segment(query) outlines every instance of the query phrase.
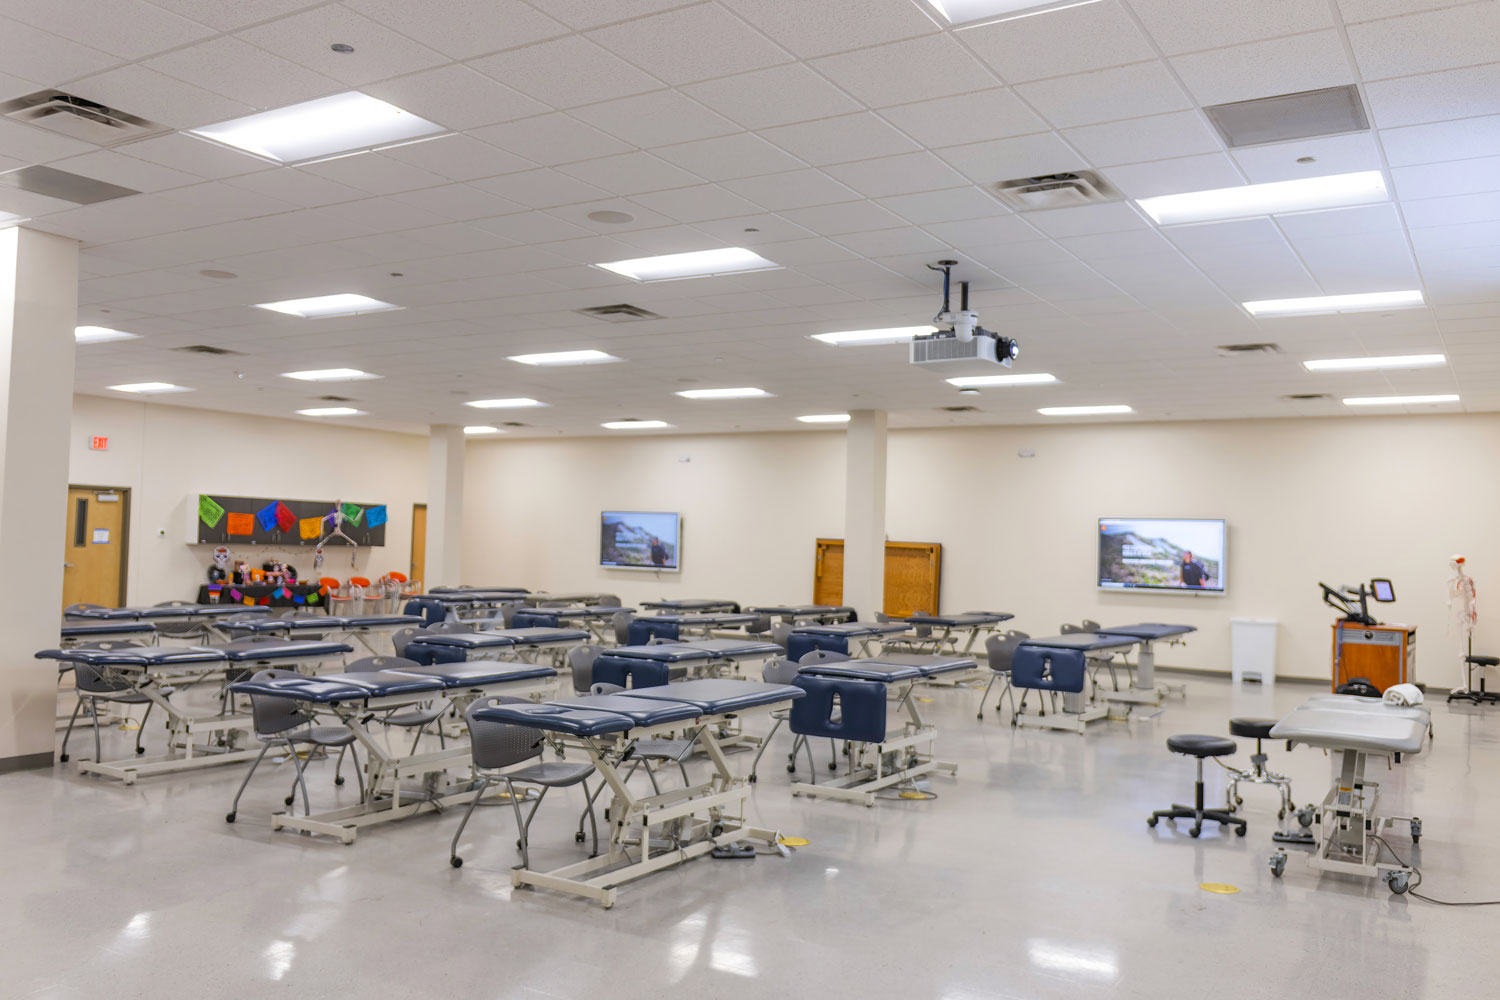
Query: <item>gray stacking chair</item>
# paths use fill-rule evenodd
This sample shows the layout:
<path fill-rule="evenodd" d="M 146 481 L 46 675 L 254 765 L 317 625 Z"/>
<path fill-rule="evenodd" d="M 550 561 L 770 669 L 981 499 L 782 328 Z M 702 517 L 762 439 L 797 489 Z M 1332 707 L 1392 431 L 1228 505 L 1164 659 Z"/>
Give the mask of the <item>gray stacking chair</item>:
<path fill-rule="evenodd" d="M 768 614 L 757 614 L 754 620 L 745 625 L 745 631 L 750 635 L 764 635 L 770 632 L 772 627 L 771 616 Z"/>
<path fill-rule="evenodd" d="M 59 761 L 66 762 L 70 759 L 67 751 L 68 741 L 79 713 L 87 700 L 93 726 L 95 746 L 95 762 L 101 762 L 100 715 L 100 701 L 121 705 L 147 705 L 136 734 L 135 751 L 138 755 L 145 752 L 141 742 L 154 703 L 145 695 L 135 690 L 128 679 L 111 667 L 80 663 L 73 663 L 77 700 L 66 731 L 59 756 Z M 90 643 L 89 648 L 107 648 L 127 644 L 123 643 Z M 172 693 L 171 687 L 159 689 L 165 697 Z"/>
<path fill-rule="evenodd" d="M 619 607 L 622 605 L 621 598 L 616 594 L 601 594 L 597 596 L 597 605 L 604 608 Z"/>
<path fill-rule="evenodd" d="M 506 602 L 499 605 L 496 610 L 496 615 L 500 620 L 502 628 L 510 628 L 518 611 L 526 610 L 526 605 L 520 602 Z"/>
<path fill-rule="evenodd" d="M 529 868 L 529 825 L 549 789 L 582 784 L 586 802 L 585 811 L 593 831 L 593 856 L 598 854 L 598 832 L 587 781 L 595 771 L 594 764 L 569 761 L 540 761 L 546 736 L 541 730 L 514 724 L 482 720 L 474 717 L 478 709 L 500 703 L 529 703 L 522 699 L 503 696 L 491 696 L 478 699 L 464 712 L 470 734 L 472 759 L 478 781 L 478 785 L 450 843 L 450 864 L 457 869 L 464 862 L 457 852 L 459 839 L 476 806 L 490 785 L 504 780 L 515 816 L 519 836 L 517 847 L 522 853 L 522 868 Z M 540 791 L 523 821 L 515 783 L 536 785 Z M 583 840 L 581 814 L 576 840 Z M 504 770 L 529 761 L 537 761 L 515 770 Z"/>
<path fill-rule="evenodd" d="M 449 634 L 474 632 L 474 628 L 471 624 L 452 619 L 434 623 L 425 627 L 424 631 L 433 634 Z"/>
<path fill-rule="evenodd" d="M 567 662 L 570 669 L 574 693 L 581 695 L 589 693 L 592 686 L 592 673 L 594 662 L 603 651 L 602 647 L 595 645 L 581 645 L 568 650 Z"/>
<path fill-rule="evenodd" d="M 407 645 L 419 637 L 419 629 L 415 627 L 406 627 L 395 631 L 392 635 L 392 643 L 394 651 L 397 656 L 403 656 Z"/>
<path fill-rule="evenodd" d="M 1113 653 L 1110 657 L 1101 664 L 1099 660 L 1091 658 L 1087 661 L 1093 665 L 1089 675 L 1091 684 L 1094 691 L 1098 689 L 1098 673 L 1101 668 L 1108 670 L 1114 690 L 1120 690 L 1114 666 Z M 1102 627 L 1099 623 L 1091 620 L 1086 619 L 1076 625 L 1067 622 L 1060 626 L 1060 634 L 1072 634 L 1095 633 Z"/>
<path fill-rule="evenodd" d="M 772 625 L 769 631 L 770 635 L 770 641 L 775 643 L 780 646 L 785 650 L 787 648 L 789 637 L 794 627 L 790 624 L 782 621 Z"/>
<path fill-rule="evenodd" d="M 996 680 L 1003 675 L 1005 679 L 1005 686 L 997 700 L 995 711 L 999 713 L 1001 704 L 1007 695 L 1011 696 L 1013 709 L 1015 701 L 1010 682 L 1011 663 L 1016 649 L 1023 640 L 1030 638 L 1029 634 L 1011 629 L 1002 635 L 993 635 L 987 638 L 985 643 L 987 663 L 992 674 L 981 698 L 977 718 L 983 720 L 983 706 Z"/>
<path fill-rule="evenodd" d="M 777 657 L 764 663 L 762 670 L 762 680 L 767 683 L 791 685 L 799 670 L 799 664 L 786 657 Z M 757 767 L 762 756 L 769 745 L 771 739 L 790 715 L 790 708 L 770 712 L 774 725 L 762 740 L 753 760 L 748 779 L 753 785 L 757 780 Z M 794 740 L 793 752 L 788 759 L 793 759 L 801 738 L 797 736 Z"/>
<path fill-rule="evenodd" d="M 178 622 L 156 622 L 157 634 L 179 639 L 198 637 L 207 639 L 210 635 L 209 624 L 204 621 L 189 620 Z M 197 607 L 192 601 L 171 600 L 155 603 L 152 608 L 186 608 Z"/>
<path fill-rule="evenodd" d="M 632 767 L 623 780 L 628 782 L 643 761 L 673 762 L 677 764 L 686 788 L 690 783 L 684 761 L 694 753 L 695 741 L 691 739 L 650 739 L 637 741 L 631 754 Z M 608 695 L 622 693 L 626 688 L 615 684 L 600 682 L 590 685 L 587 693 L 591 695 Z M 647 773 L 655 793 L 660 794 L 661 790 L 654 771 L 648 764 Z M 605 786 L 602 781 L 595 794 L 602 792 Z"/>
<path fill-rule="evenodd" d="M 303 763 L 296 751 L 298 745 L 340 749 L 335 771 L 335 784 L 342 784 L 341 767 L 345 750 L 352 757 L 360 792 L 360 801 L 365 802 L 365 790 L 353 731 L 343 726 L 314 726 L 314 717 L 304 713 L 295 698 L 250 694 L 254 732 L 262 744 L 261 751 L 245 775 L 237 791 L 230 811 L 224 819 L 229 823 L 235 823 L 239 801 L 249 781 L 272 746 L 285 746 L 296 771 L 292 793 L 283 800 L 289 807 L 294 803 L 296 790 L 300 785 L 306 814 L 311 815 L 310 801 L 305 780 Z M 297 675 L 295 671 L 268 668 L 255 674 L 251 680 L 267 680 Z"/>
<path fill-rule="evenodd" d="M 376 714 L 374 721 L 390 726 L 395 726 L 412 730 L 415 735 L 410 753 L 415 753 L 423 731 L 447 712 L 448 707 L 445 701 L 440 700 L 438 704 L 391 709 L 382 715 Z M 404 670 L 419 669 L 419 664 L 411 660 L 398 657 L 370 656 L 353 661 L 345 666 L 345 672 L 374 672 L 384 670 Z M 441 748 L 446 746 L 445 735 L 440 724 L 436 729 Z"/>
<path fill-rule="evenodd" d="M 628 611 L 619 611 L 614 614 L 611 619 L 617 645 L 623 646 L 629 643 L 629 626 L 635 617 Z"/>

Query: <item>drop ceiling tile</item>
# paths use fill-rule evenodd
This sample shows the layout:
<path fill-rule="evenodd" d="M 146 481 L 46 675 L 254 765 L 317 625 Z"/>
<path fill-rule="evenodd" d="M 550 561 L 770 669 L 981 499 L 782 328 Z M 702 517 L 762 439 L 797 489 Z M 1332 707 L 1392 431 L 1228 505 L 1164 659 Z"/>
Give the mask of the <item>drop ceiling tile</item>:
<path fill-rule="evenodd" d="M 1382 130 L 1379 136 L 1390 166 L 1396 167 L 1476 157 L 1500 155 L 1500 114 L 1453 121 Z"/>
<path fill-rule="evenodd" d="M 898 228 L 847 234 L 838 237 L 836 242 L 853 252 L 865 257 L 883 257 L 901 254 L 931 254 L 948 250 L 946 243 L 917 228 Z"/>
<path fill-rule="evenodd" d="M 826 172 L 867 197 L 881 197 L 922 192 L 970 185 L 967 179 L 928 151 L 858 161 L 827 167 Z"/>
<path fill-rule="evenodd" d="M 1500 113 L 1500 62 L 1437 73 L 1366 83 L 1365 91 L 1374 126 L 1383 129 Z"/>
<path fill-rule="evenodd" d="M 224 146 L 181 133 L 172 133 L 125 144 L 117 148 L 122 153 L 175 169 L 186 171 L 205 178 L 221 178 L 275 169 L 270 163 Z M 6 123 L 0 121 L 0 146 L 4 146 Z"/>
<path fill-rule="evenodd" d="M 505 175 L 475 182 L 476 187 L 531 208 L 546 208 L 575 203 L 608 196 L 608 192 L 552 169 L 541 169 Z"/>
<path fill-rule="evenodd" d="M 935 151 L 936 155 L 978 184 L 990 184 L 1013 179 L 1044 175 L 1086 168 L 1089 164 L 1055 135 L 1049 132 L 946 148 Z"/>
<path fill-rule="evenodd" d="M 447 57 L 339 4 L 332 4 L 241 31 L 237 37 L 347 85 L 356 86 L 437 66 L 448 61 Z M 353 53 L 334 52 L 330 46 L 334 41 L 353 46 Z"/>
<path fill-rule="evenodd" d="M 1378 148 L 1372 134 L 1366 132 L 1236 149 L 1231 153 L 1252 183 L 1265 183 L 1361 171 L 1380 170 L 1382 165 Z M 1316 162 L 1308 164 L 1297 163 L 1297 159 L 1311 157 Z"/>
<path fill-rule="evenodd" d="M 313 207 L 368 198 L 367 192 L 294 168 L 282 168 L 263 171 L 237 177 L 228 182 L 234 186 L 282 201 L 297 207 Z"/>
<path fill-rule="evenodd" d="M 998 82 L 990 71 L 948 34 L 937 34 L 815 60 L 811 67 L 872 108 L 937 98 L 992 88 Z"/>
<path fill-rule="evenodd" d="M 1445 163 L 1428 164 L 1396 168 L 1391 171 L 1397 196 L 1403 200 L 1479 193 L 1500 190 L 1500 156 L 1468 159 Z"/>
<path fill-rule="evenodd" d="M 1238 186 L 1244 183 L 1244 178 L 1232 159 L 1224 152 L 1110 167 L 1103 171 L 1105 178 L 1127 197 L 1134 199 Z"/>
<path fill-rule="evenodd" d="M 140 191 L 154 191 L 196 183 L 202 179 L 195 175 L 132 157 L 110 150 L 100 150 L 54 162 L 55 168 Z"/>
<path fill-rule="evenodd" d="M 463 130 L 545 113 L 549 107 L 465 66 L 450 65 L 374 84 L 360 88 L 366 93 L 447 128 Z"/>
<path fill-rule="evenodd" d="M 687 232 L 686 228 L 675 226 L 670 219 L 624 198 L 607 198 L 591 200 L 585 203 L 553 208 L 550 213 L 595 233 L 613 238 L 623 242 L 633 242 L 642 239 L 642 231 L 667 228 Z M 605 221 L 589 218 L 590 214 L 601 212 L 622 213 L 631 217 L 629 222 Z"/>
<path fill-rule="evenodd" d="M 346 6 L 454 59 L 467 59 L 484 53 L 513 48 L 570 33 L 564 25 L 520 0 L 427 0 L 419 5 L 406 0 L 347 0 Z"/>
<path fill-rule="evenodd" d="M 806 58 L 935 33 L 939 27 L 913 3 L 899 3 L 873 5 L 863 0 L 824 0 L 818 3 L 808 3 L 803 0 L 721 0 L 724 4 L 801 58 Z"/>
<path fill-rule="evenodd" d="M 1346 30 L 1363 78 L 1368 81 L 1437 71 L 1492 62 L 1496 59 L 1494 40 L 1500 29 L 1500 5 L 1484 2 L 1453 6 L 1443 9 L 1351 25 Z"/>
<path fill-rule="evenodd" d="M 682 5 L 682 0 L 545 0 L 545 6 L 551 15 L 575 29 L 581 30 L 616 21 L 648 15 Z"/>
<path fill-rule="evenodd" d="M 658 147 L 654 152 L 663 159 L 712 181 L 722 181 L 792 170 L 804 166 L 803 162 L 751 133 L 742 133 L 680 144 Z"/>
<path fill-rule="evenodd" d="M 525 210 L 524 206 L 465 184 L 452 184 L 439 187 L 421 189 L 392 195 L 392 199 L 453 221 L 463 221 L 487 218 Z"/>
<path fill-rule="evenodd" d="M 1062 135 L 1096 165 L 1104 166 L 1219 152 L 1222 144 L 1197 111 L 1183 111 L 1067 130 Z"/>
<path fill-rule="evenodd" d="M 790 64 L 681 87 L 684 93 L 746 128 L 759 129 L 861 111 L 861 105 L 802 64 Z"/>
<path fill-rule="evenodd" d="M 754 214 L 760 207 L 714 183 L 697 186 L 637 195 L 631 200 L 676 220 L 689 223 Z"/>
<path fill-rule="evenodd" d="M 102 4 L 88 0 L 6 0 L 4 11 L 9 18 L 64 36 L 73 41 L 125 59 L 140 59 L 153 53 L 187 44 L 213 34 L 212 29 L 142 0 L 115 0 Z"/>
<path fill-rule="evenodd" d="M 554 107 L 562 109 L 658 89 L 664 84 L 591 41 L 579 36 L 569 36 L 468 61 L 468 65 L 484 74 Z"/>
<path fill-rule="evenodd" d="M 915 225 L 936 224 L 976 219 L 999 215 L 1009 214 L 1009 210 L 996 199 L 976 186 L 967 185 L 957 188 L 881 198 L 877 202 Z"/>
<path fill-rule="evenodd" d="M 1293 240 L 1293 247 L 1326 294 L 1342 294 L 1384 290 L 1397 290 L 1416 287 L 1419 283 L 1415 265 L 1403 234 L 1393 231 L 1316 239 Z"/>
<path fill-rule="evenodd" d="M 792 222 L 825 236 L 836 236 L 849 233 L 892 228 L 903 226 L 904 220 L 888 210 L 870 201 L 859 201 L 838 204 L 788 210 L 780 213 Z"/>
<path fill-rule="evenodd" d="M 304 165 L 296 168 L 373 194 L 382 195 L 444 184 L 447 178 L 377 153 L 360 153 Z"/>
<path fill-rule="evenodd" d="M 724 181 L 723 186 L 772 211 L 857 200 L 861 195 L 819 170 L 806 169 L 783 173 Z"/>
<path fill-rule="evenodd" d="M 1452 5 L 1455 0 L 1337 0 L 1343 20 L 1347 25 L 1363 21 L 1408 14 L 1420 9 L 1433 9 Z"/>
<path fill-rule="evenodd" d="M 536 163 L 498 148 L 468 135 L 447 135 L 381 150 L 376 154 L 427 170 L 448 180 L 465 181 L 533 168 Z"/>
<path fill-rule="evenodd" d="M 1187 109 L 1192 104 L 1166 68 L 1160 62 L 1147 62 L 1019 85 L 1015 89 L 1054 127 L 1065 128 Z"/>
<path fill-rule="evenodd" d="M 758 253 L 767 244 L 808 238 L 814 235 L 810 231 L 774 214 L 761 213 L 694 223 L 693 227 L 727 244 L 756 248 Z"/>
<path fill-rule="evenodd" d="M 1173 248 L 1157 231 L 1147 229 L 1058 238 L 1057 243 L 1069 252 L 1086 261 L 1104 258 L 1161 254 L 1171 252 Z"/>
<path fill-rule="evenodd" d="M 923 227 L 934 235 L 956 247 L 977 247 L 1040 241 L 1045 239 L 1044 235 L 1025 221 L 1022 215 L 1002 215 L 993 217 L 928 224 Z"/>
<path fill-rule="evenodd" d="M 604 133 L 566 114 L 553 113 L 472 130 L 468 133 L 475 138 L 507 152 L 547 166 L 628 152 L 630 145 Z"/>
<path fill-rule="evenodd" d="M 145 67 L 228 98 L 252 109 L 272 108 L 329 94 L 347 89 L 338 81 L 236 38 L 223 36 L 150 59 L 144 63 Z M 199 124 L 243 114 L 245 110 L 236 109 L 194 124 Z"/>
<path fill-rule="evenodd" d="M 790 54 L 722 7 L 712 4 L 702 4 L 619 23 L 587 33 L 589 38 L 667 83 L 678 85 L 792 62 Z"/>
<path fill-rule="evenodd" d="M 1407 225 L 1413 229 L 1500 219 L 1500 190 L 1486 193 L 1403 201 L 1401 207 Z"/>
<path fill-rule="evenodd" d="M 962 30 L 957 35 L 1008 82 L 1014 83 L 1095 70 L 1153 58 L 1154 53 L 1149 43 L 1117 1 L 1108 0 L 1050 12 L 1042 16 L 1026 17 Z"/>
<path fill-rule="evenodd" d="M 12 19 L 0 16 L 0 64 L 7 73 L 38 81 L 59 81 L 101 71 L 120 62 L 119 57 Z"/>
<path fill-rule="evenodd" d="M 1048 236 L 1055 238 L 1117 232 L 1146 228 L 1149 224 L 1129 203 L 1114 203 L 1030 212 L 1026 214 L 1027 221 Z"/>
<path fill-rule="evenodd" d="M 1129 0 L 1131 7 L 1163 51 L 1170 55 L 1333 27 L 1333 17 L 1328 4 L 1318 0 L 1266 0 L 1253 4 L 1205 4 L 1192 0 Z"/>
<path fill-rule="evenodd" d="M 1318 239 L 1365 234 L 1399 233 L 1402 228 L 1394 204 L 1383 204 L 1283 215 L 1275 217 L 1275 223 L 1294 244 L 1303 239 Z"/>
<path fill-rule="evenodd" d="M 1277 225 L 1267 218 L 1252 219 L 1165 227 L 1162 231 L 1168 240 L 1185 251 L 1204 250 L 1225 247 L 1237 247 L 1261 243 L 1283 243 L 1284 238 Z"/>
<path fill-rule="evenodd" d="M 1233 102 L 1344 85 L 1358 81 L 1337 31 L 1326 30 L 1202 52 L 1173 58 L 1170 65 L 1182 79 L 1192 97 L 1203 105 Z"/>
<path fill-rule="evenodd" d="M 703 179 L 660 158 L 644 152 L 633 152 L 575 163 L 561 168 L 562 172 L 615 194 L 630 195 L 701 184 Z"/>
<path fill-rule="evenodd" d="M 739 131 L 739 126 L 676 91 L 661 91 L 656 93 L 633 96 L 576 109 L 572 115 L 639 148 L 648 148 L 685 142 Z"/>

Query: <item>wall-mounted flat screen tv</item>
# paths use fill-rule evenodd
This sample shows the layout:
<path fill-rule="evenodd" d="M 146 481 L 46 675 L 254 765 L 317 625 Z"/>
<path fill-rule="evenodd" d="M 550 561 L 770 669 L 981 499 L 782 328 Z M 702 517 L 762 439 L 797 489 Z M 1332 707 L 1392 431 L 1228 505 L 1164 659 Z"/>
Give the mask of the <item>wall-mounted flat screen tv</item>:
<path fill-rule="evenodd" d="M 1097 586 L 1101 589 L 1165 593 L 1184 592 L 1222 595 L 1226 592 L 1227 569 L 1226 548 L 1227 526 L 1223 519 L 1100 518 L 1098 524 Z"/>
<path fill-rule="evenodd" d="M 653 512 L 605 511 L 601 515 L 600 566 L 612 568 L 675 572 L 680 570 L 681 518 L 677 513 Z"/>

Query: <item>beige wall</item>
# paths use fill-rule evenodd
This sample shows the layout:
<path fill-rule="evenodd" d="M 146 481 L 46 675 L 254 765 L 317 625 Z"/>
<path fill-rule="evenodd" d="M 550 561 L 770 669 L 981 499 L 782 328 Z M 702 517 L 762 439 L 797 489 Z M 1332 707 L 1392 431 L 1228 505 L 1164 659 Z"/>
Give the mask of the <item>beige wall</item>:
<path fill-rule="evenodd" d="M 422 501 L 426 487 L 426 438 L 337 425 L 245 416 L 126 400 L 75 395 L 70 443 L 70 482 L 80 485 L 127 487 L 132 490 L 127 601 L 138 604 L 173 599 L 193 599 L 212 557 L 212 546 L 191 544 L 198 493 L 284 497 L 290 499 L 346 499 L 388 504 L 389 514 L 385 546 L 360 549 L 352 568 L 348 548 L 328 547 L 322 574 L 345 579 L 352 575 L 378 576 L 392 569 L 406 571 L 409 560 L 412 503 Z M 245 545 L 231 548 L 257 566 L 275 552 L 306 576 L 314 574 L 312 547 Z M 108 451 L 89 451 L 88 438 L 99 434 L 110 438 Z"/>

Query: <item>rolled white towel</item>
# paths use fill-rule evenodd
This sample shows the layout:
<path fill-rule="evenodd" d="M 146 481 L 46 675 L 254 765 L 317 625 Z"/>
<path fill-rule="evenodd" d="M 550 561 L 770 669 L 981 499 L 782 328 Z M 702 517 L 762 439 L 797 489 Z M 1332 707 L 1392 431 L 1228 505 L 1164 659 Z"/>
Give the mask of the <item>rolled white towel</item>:
<path fill-rule="evenodd" d="M 1406 706 L 1415 706 L 1423 704 L 1424 698 L 1422 691 L 1413 684 L 1405 683 L 1392 686 L 1384 692 L 1383 700 L 1388 703 Z"/>

